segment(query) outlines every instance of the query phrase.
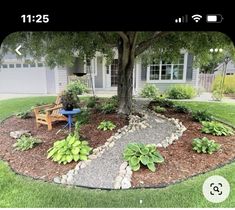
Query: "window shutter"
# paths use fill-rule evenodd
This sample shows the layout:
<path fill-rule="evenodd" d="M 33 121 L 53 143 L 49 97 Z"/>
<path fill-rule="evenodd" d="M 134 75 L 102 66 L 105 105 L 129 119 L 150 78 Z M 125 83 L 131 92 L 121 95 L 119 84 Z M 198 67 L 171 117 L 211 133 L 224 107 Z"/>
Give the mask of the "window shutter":
<path fill-rule="evenodd" d="M 141 80 L 144 81 L 147 79 L 147 66 L 144 66 L 142 63 L 141 68 Z"/>
<path fill-rule="evenodd" d="M 188 55 L 187 62 L 187 67 L 186 76 L 186 80 L 192 80 L 193 76 L 193 55 L 189 53 Z"/>

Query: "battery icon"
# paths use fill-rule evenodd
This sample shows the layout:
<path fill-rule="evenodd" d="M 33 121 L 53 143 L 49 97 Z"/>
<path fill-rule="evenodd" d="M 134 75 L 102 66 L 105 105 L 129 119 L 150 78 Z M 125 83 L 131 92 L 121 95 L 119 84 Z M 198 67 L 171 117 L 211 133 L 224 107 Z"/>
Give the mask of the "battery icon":
<path fill-rule="evenodd" d="M 222 15 L 220 14 L 209 14 L 211 15 L 207 15 L 206 19 L 207 23 L 221 23 L 223 19 Z"/>

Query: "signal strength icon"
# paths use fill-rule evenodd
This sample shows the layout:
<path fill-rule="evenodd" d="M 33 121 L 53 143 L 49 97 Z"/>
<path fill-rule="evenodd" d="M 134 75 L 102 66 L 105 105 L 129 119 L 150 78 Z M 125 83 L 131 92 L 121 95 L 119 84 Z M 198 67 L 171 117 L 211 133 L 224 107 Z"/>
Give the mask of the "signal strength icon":
<path fill-rule="evenodd" d="M 187 23 L 188 21 L 188 15 L 186 15 L 179 18 L 176 18 L 175 21 L 175 23 Z"/>
<path fill-rule="evenodd" d="M 202 17 L 201 15 L 197 14 L 196 14 L 192 16 L 192 18 L 197 24 L 199 22 Z"/>

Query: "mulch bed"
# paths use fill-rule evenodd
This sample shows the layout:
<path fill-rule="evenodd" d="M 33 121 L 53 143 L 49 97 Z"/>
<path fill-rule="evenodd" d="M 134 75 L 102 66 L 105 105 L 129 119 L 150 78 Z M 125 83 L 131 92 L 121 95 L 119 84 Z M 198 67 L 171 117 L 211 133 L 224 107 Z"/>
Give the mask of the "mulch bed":
<path fill-rule="evenodd" d="M 186 114 L 175 113 L 172 109 L 168 109 L 165 115 L 169 117 L 173 117 L 179 119 L 184 125 L 187 129 L 183 134 L 181 138 L 173 143 L 166 148 L 159 148 L 160 153 L 164 156 L 165 160 L 164 164 L 159 164 L 155 173 L 154 173 L 143 167 L 138 171 L 133 173 L 132 182 L 133 187 L 148 187 L 165 186 L 185 179 L 198 174 L 203 173 L 216 168 L 229 162 L 235 159 L 235 136 L 222 137 L 204 134 L 200 133 L 201 124 L 193 121 L 190 115 Z M 192 150 L 192 139 L 205 136 L 210 139 L 213 139 L 217 142 L 221 144 L 221 149 L 211 155 L 207 154 L 199 154 Z"/>
<path fill-rule="evenodd" d="M 53 128 L 52 131 L 48 131 L 46 126 L 41 125 L 38 129 L 36 128 L 35 119 L 33 116 L 28 119 L 19 119 L 14 116 L 7 119 L 0 124 L 0 158 L 8 162 L 10 166 L 15 172 L 36 178 L 37 179 L 41 179 L 49 181 L 53 180 L 54 177 L 65 174 L 71 169 L 75 167 L 77 163 L 73 162 L 65 165 L 54 162 L 50 159 L 47 159 L 47 150 L 52 147 L 53 143 L 66 137 L 69 134 L 64 132 L 55 133 L 64 126 L 66 122 L 61 122 L 53 124 Z M 107 114 L 97 113 L 91 112 L 89 123 L 81 127 L 81 135 L 84 139 L 88 141 L 90 146 L 95 148 L 105 143 L 107 139 L 113 135 L 116 131 L 124 126 L 129 122 L 125 119 L 116 114 Z M 12 145 L 17 141 L 9 136 L 10 132 L 17 130 L 30 130 L 33 137 L 37 137 L 43 141 L 43 143 L 39 144 L 35 147 L 29 150 L 21 152 L 22 151 L 15 151 Z M 113 131 L 105 131 L 97 130 L 97 127 L 102 120 L 110 120 L 117 126 Z"/>

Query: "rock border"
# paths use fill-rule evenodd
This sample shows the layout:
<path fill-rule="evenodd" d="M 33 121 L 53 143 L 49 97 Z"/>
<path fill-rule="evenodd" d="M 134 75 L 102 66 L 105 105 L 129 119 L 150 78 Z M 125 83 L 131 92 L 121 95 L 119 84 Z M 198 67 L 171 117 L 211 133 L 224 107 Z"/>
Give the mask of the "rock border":
<path fill-rule="evenodd" d="M 72 185 L 74 184 L 73 176 L 79 173 L 77 172 L 90 164 L 92 160 L 100 158 L 105 151 L 106 150 L 113 147 L 115 145 L 115 141 L 119 139 L 128 133 L 134 132 L 138 130 L 144 129 L 149 127 L 150 128 L 152 127 L 147 121 L 149 114 L 154 115 L 160 118 L 167 120 L 171 122 L 175 125 L 177 129 L 175 133 L 172 133 L 170 137 L 166 137 L 162 142 L 156 145 L 158 147 L 162 147 L 166 148 L 181 136 L 186 129 L 186 128 L 178 119 L 172 118 L 168 118 L 165 116 L 148 109 L 147 111 L 143 110 L 138 112 L 143 116 L 133 115 L 129 115 L 129 124 L 120 129 L 112 136 L 108 139 L 105 144 L 99 147 L 95 148 L 92 152 L 93 153 L 88 156 L 88 160 L 78 162 L 78 163 L 74 169 L 68 171 L 68 173 L 60 177 L 58 176 L 54 178 L 54 182 L 57 183 Z M 123 162 L 119 169 L 118 175 L 114 181 L 114 189 L 127 189 L 131 187 L 131 180 L 133 172 L 127 162 Z"/>

